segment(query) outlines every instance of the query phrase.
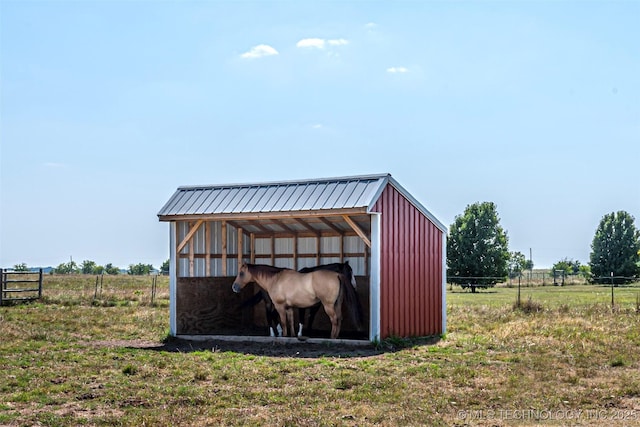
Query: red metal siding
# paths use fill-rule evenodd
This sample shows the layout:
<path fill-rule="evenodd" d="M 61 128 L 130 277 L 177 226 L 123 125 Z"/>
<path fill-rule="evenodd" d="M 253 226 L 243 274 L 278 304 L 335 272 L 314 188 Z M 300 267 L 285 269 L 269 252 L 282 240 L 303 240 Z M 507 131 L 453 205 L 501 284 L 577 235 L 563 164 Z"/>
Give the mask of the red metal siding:
<path fill-rule="evenodd" d="M 401 336 L 422 336 L 442 333 L 442 232 L 392 186 L 388 184 L 372 210 L 381 213 L 380 297 L 380 331 L 382 339 L 392 335 Z"/>

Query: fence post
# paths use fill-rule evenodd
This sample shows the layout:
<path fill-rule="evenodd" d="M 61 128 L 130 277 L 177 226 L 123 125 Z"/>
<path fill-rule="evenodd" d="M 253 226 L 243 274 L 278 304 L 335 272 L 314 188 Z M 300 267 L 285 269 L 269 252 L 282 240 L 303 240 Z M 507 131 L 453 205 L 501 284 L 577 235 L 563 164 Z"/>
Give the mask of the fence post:
<path fill-rule="evenodd" d="M 614 308 L 614 279 L 613 272 L 610 273 L 611 279 L 611 301 L 612 311 Z"/>
<path fill-rule="evenodd" d="M 40 299 L 42 298 L 43 288 L 43 270 L 41 267 L 39 270 L 39 277 L 38 294 L 38 298 Z"/>
<path fill-rule="evenodd" d="M 0 268 L 0 306 L 2 305 L 4 296 L 5 282 L 5 276 L 4 269 Z"/>

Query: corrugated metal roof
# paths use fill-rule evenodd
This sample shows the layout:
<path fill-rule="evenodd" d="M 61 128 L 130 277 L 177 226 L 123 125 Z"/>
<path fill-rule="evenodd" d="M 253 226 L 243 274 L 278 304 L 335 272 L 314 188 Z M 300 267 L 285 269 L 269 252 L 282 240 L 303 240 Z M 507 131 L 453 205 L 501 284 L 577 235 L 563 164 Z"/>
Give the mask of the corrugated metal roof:
<path fill-rule="evenodd" d="M 202 215 L 287 212 L 364 208 L 369 209 L 390 178 L 389 174 L 372 175 L 265 183 L 198 186 L 180 186 L 158 214 L 160 218 L 187 215 Z"/>
<path fill-rule="evenodd" d="M 344 177 L 244 184 L 232 184 L 197 186 L 180 186 L 158 214 L 160 220 L 173 220 L 185 216 L 200 216 L 231 215 L 281 213 L 332 210 L 359 210 L 364 214 L 369 213 L 387 185 L 393 186 L 440 229 L 446 233 L 448 229 L 443 224 L 388 174 L 376 174 Z"/>

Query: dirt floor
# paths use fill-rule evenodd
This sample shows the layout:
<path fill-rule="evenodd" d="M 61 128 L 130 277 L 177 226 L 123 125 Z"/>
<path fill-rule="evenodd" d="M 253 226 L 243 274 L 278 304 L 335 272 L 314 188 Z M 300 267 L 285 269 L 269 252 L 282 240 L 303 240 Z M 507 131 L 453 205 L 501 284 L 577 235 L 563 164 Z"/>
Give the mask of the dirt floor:
<path fill-rule="evenodd" d="M 115 340 L 86 342 L 87 346 L 134 348 L 156 351 L 177 352 L 207 351 L 220 352 L 234 352 L 261 356 L 305 358 L 332 357 L 346 358 L 351 357 L 369 357 L 395 350 L 391 348 L 380 348 L 369 343 L 353 344 L 326 342 L 313 342 L 294 339 L 267 339 L 259 342 L 249 341 L 238 341 L 216 340 L 194 341 L 174 338 L 163 342 L 156 342 L 137 340 Z"/>

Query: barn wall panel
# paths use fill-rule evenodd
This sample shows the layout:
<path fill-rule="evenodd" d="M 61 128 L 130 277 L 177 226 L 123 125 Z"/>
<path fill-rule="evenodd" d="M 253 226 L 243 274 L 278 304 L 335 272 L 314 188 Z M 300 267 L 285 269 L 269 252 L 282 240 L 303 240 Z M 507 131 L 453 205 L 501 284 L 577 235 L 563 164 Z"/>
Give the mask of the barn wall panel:
<path fill-rule="evenodd" d="M 392 186 L 388 184 L 372 210 L 382 213 L 380 283 L 381 339 L 392 335 L 405 336 L 418 336 L 438 334 L 442 332 L 441 300 L 442 296 L 442 261 L 441 257 L 442 243 L 442 232 Z"/>

